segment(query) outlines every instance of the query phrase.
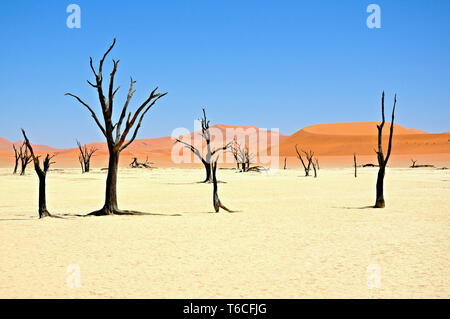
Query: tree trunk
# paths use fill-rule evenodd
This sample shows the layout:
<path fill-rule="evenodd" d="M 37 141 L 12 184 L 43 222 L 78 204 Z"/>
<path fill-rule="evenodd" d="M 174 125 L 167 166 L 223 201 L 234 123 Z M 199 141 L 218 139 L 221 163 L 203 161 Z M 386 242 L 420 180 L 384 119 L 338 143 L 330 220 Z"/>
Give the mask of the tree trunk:
<path fill-rule="evenodd" d="M 115 150 L 110 147 L 109 150 L 109 157 L 108 172 L 106 182 L 105 202 L 103 208 L 97 211 L 95 211 L 87 215 L 93 215 L 97 216 L 106 215 L 111 215 L 115 214 L 120 213 L 117 202 L 117 178 L 118 170 L 119 156 L 120 152 Z"/>
<path fill-rule="evenodd" d="M 15 160 L 15 164 L 13 174 L 16 174 L 17 172 L 18 164 L 18 160 L 20 159 L 16 158 Z"/>
<path fill-rule="evenodd" d="M 356 179 L 357 175 L 357 165 L 356 158 L 356 154 L 354 154 L 354 176 Z"/>
<path fill-rule="evenodd" d="M 38 174 L 39 180 L 39 218 L 50 216 L 46 206 L 46 174 Z"/>
<path fill-rule="evenodd" d="M 214 180 L 212 180 L 211 169 L 211 164 L 205 161 L 204 163 L 203 161 L 204 167 L 205 165 L 206 176 L 205 181 L 204 179 L 203 183 L 210 183 Z"/>
<path fill-rule="evenodd" d="M 117 178 L 118 168 L 119 156 L 119 152 L 115 152 L 114 150 L 110 150 L 108 173 L 106 182 L 106 186 L 105 201 L 104 210 L 108 213 L 106 214 L 111 214 L 118 210 L 117 199 Z"/>
<path fill-rule="evenodd" d="M 90 163 L 91 162 L 87 161 L 84 166 L 84 172 L 86 172 L 86 173 L 90 171 Z"/>
<path fill-rule="evenodd" d="M 377 178 L 376 189 L 376 199 L 375 208 L 384 208 L 385 206 L 383 187 L 384 182 L 385 170 L 385 166 L 380 166 Z"/>

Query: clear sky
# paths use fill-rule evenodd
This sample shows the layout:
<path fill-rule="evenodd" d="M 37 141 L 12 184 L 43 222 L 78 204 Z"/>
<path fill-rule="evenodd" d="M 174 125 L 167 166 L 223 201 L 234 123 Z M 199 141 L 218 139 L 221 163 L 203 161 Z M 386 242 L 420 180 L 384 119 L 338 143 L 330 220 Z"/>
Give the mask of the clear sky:
<path fill-rule="evenodd" d="M 0 97 L 0 136 L 15 141 L 21 138 L 19 128 L 25 128 L 33 142 L 58 147 L 73 147 L 77 137 L 81 142 L 103 141 L 102 136 L 86 109 L 64 93 L 71 92 L 83 98 L 100 111 L 95 92 L 85 81 L 93 79 L 89 64 L 90 55 L 96 63 L 116 36 L 117 44 L 110 57 L 120 59 L 116 83 L 122 86 L 117 95 L 116 110 L 126 94 L 130 74 L 137 81 L 133 107 L 143 100 L 155 85 L 169 92 L 146 116 L 138 138 L 168 136 L 175 127 L 193 128 L 193 120 L 201 115 L 201 107 L 206 106 L 211 122 L 234 125 L 253 125 L 264 128 L 279 128 L 281 133 L 292 134 L 306 125 L 334 122 L 379 121 L 381 91 L 385 89 L 388 111 L 392 105 L 393 93 L 398 93 L 397 119 L 399 124 L 432 132 L 450 131 L 450 0 L 418 1 L 333 1 L 198 0 L 162 1 L 49 1 L 0 1 Z M 66 6 L 76 2 L 81 8 L 81 29 L 68 29 Z M 381 29 L 368 29 L 366 7 L 373 2 L 381 7 Z M 111 64 L 109 58 L 103 72 L 108 76 Z"/>

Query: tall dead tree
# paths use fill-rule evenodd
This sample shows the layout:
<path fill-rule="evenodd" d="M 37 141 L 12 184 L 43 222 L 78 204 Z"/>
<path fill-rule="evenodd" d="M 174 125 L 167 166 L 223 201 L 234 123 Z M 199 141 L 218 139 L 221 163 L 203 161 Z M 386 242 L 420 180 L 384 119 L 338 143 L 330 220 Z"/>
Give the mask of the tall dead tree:
<path fill-rule="evenodd" d="M 21 173 L 19 174 L 21 175 L 25 175 L 26 168 L 31 161 L 33 160 L 31 154 L 29 154 L 28 149 L 24 141 L 20 149 Z"/>
<path fill-rule="evenodd" d="M 12 145 L 13 147 L 15 159 L 15 164 L 13 172 L 13 174 L 16 174 L 17 172 L 17 170 L 20 158 L 20 154 L 18 150 L 16 148 L 14 144 Z"/>
<path fill-rule="evenodd" d="M 382 133 L 385 122 L 384 107 L 384 97 L 385 95 L 383 90 L 382 97 L 382 122 L 377 126 L 378 130 L 378 151 L 376 151 L 379 167 L 376 186 L 376 202 L 374 206 L 376 208 L 385 208 L 384 191 L 383 187 L 384 185 L 384 179 L 386 166 L 388 162 L 389 158 L 391 154 L 394 123 L 394 117 L 396 102 L 396 95 L 394 96 L 394 100 L 390 130 L 388 148 L 385 158 L 382 149 Z"/>
<path fill-rule="evenodd" d="M 206 144 L 206 153 L 203 157 L 202 150 L 197 148 L 191 144 L 185 142 L 180 139 L 176 138 L 176 142 L 183 144 L 187 148 L 200 159 L 204 166 L 205 167 L 206 175 L 205 179 L 203 183 L 212 183 L 212 171 L 211 160 L 214 155 L 221 151 L 228 149 L 232 143 L 232 142 L 227 143 L 225 146 L 217 148 L 218 149 L 211 150 L 211 135 L 209 129 L 209 125 L 210 121 L 207 118 L 206 113 L 203 107 L 203 118 L 200 119 L 201 123 L 202 130 L 201 135 L 204 140 Z"/>
<path fill-rule="evenodd" d="M 113 48 L 116 42 L 115 38 L 112 44 L 100 60 L 97 72 L 94 67 L 92 58 L 90 58 L 90 66 L 95 78 L 95 84 L 87 81 L 97 92 L 101 108 L 104 121 L 104 125 L 102 125 L 92 107 L 75 95 L 67 92 L 65 95 L 72 96 L 88 109 L 95 122 L 105 137 L 107 142 L 109 154 L 109 159 L 104 206 L 99 210 L 91 213 L 88 215 L 101 215 L 126 214 L 130 215 L 143 213 L 132 211 L 126 211 L 118 209 L 117 198 L 117 176 L 120 153 L 134 141 L 141 125 L 143 118 L 149 110 L 159 99 L 168 93 L 157 93 L 158 86 L 152 90 L 148 97 L 137 109 L 134 113 L 130 112 L 128 114 L 123 131 L 121 131 L 122 125 L 127 113 L 127 109 L 130 101 L 135 91 L 133 87 L 136 82 L 130 77 L 130 84 L 126 100 L 123 107 L 118 121 L 114 124 L 112 119 L 113 111 L 113 103 L 116 92 L 119 88 L 114 89 L 114 79 L 119 61 L 113 60 L 113 68 L 110 74 L 109 86 L 105 96 L 103 88 L 103 64 L 106 57 Z M 127 136 L 134 127 L 134 131 L 130 139 L 126 140 Z"/>
<path fill-rule="evenodd" d="M 26 146 L 29 150 L 34 163 L 34 167 L 39 179 L 39 208 L 38 212 L 39 214 L 39 218 L 48 217 L 46 216 L 51 216 L 47 209 L 46 204 L 46 175 L 50 165 L 54 163 L 50 160 L 55 156 L 47 154 L 43 162 L 43 169 L 40 166 L 39 156 L 35 156 L 31 144 L 28 139 L 24 130 L 22 128 L 22 131 L 25 141 Z"/>
<path fill-rule="evenodd" d="M 218 191 L 216 175 L 217 163 L 217 158 L 212 164 L 212 172 L 213 192 L 213 205 L 216 213 L 218 213 L 220 208 L 221 208 L 228 212 L 234 212 L 224 206 L 221 202 L 218 196 L 217 189 Z"/>
<path fill-rule="evenodd" d="M 312 151 L 307 152 L 302 150 L 306 157 L 307 163 L 306 165 L 304 160 L 302 156 L 296 145 L 295 146 L 295 147 L 297 155 L 301 162 L 304 168 L 305 172 L 305 176 L 309 176 L 309 174 L 313 158 L 314 154 Z"/>
<path fill-rule="evenodd" d="M 355 152 L 353 157 L 354 161 L 354 176 L 356 179 L 357 175 L 357 163 L 356 158 L 356 154 Z"/>
<path fill-rule="evenodd" d="M 90 161 L 92 156 L 97 150 L 98 149 L 93 146 L 92 145 L 89 149 L 86 144 L 82 146 L 78 140 L 77 143 L 79 150 L 79 161 L 81 166 L 82 172 L 82 173 L 86 173 L 90 171 Z"/>
<path fill-rule="evenodd" d="M 286 163 L 287 159 L 285 156 L 284 161 L 284 168 L 282 169 L 286 170 L 287 166 Z"/>

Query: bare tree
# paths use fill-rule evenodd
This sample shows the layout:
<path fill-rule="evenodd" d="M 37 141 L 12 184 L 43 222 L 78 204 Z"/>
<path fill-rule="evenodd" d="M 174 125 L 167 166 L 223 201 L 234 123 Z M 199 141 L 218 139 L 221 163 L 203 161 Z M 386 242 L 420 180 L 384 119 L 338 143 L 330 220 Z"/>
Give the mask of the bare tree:
<path fill-rule="evenodd" d="M 200 119 L 201 123 L 202 130 L 201 135 L 204 140 L 205 140 L 206 144 L 206 153 L 203 157 L 201 150 L 200 150 L 191 144 L 185 142 L 180 139 L 176 138 L 176 142 L 181 143 L 198 157 L 204 165 L 206 173 L 206 177 L 203 183 L 212 183 L 212 175 L 211 158 L 220 151 L 228 149 L 232 143 L 232 142 L 227 143 L 225 146 L 217 148 L 218 149 L 211 150 L 211 137 L 209 129 L 209 125 L 210 121 L 207 119 L 205 110 L 203 107 L 203 118 Z"/>
<path fill-rule="evenodd" d="M 314 178 L 317 178 L 317 174 L 316 165 L 312 159 L 311 162 L 313 168 L 314 174 Z"/>
<path fill-rule="evenodd" d="M 394 123 L 394 117 L 396 102 L 396 94 L 394 97 L 394 103 L 392 113 L 392 118 L 390 128 L 389 140 L 388 145 L 388 149 L 385 158 L 382 149 L 382 133 L 385 122 L 384 107 L 384 97 L 385 95 L 383 90 L 382 97 L 382 121 L 380 125 L 377 125 L 378 131 L 378 151 L 376 151 L 379 165 L 379 169 L 377 178 L 376 189 L 376 199 L 375 208 L 385 208 L 384 191 L 383 187 L 384 185 L 384 179 L 386 166 L 388 162 L 389 158 L 391 154 Z"/>
<path fill-rule="evenodd" d="M 133 88 L 135 82 L 130 76 L 130 84 L 126 100 L 123 107 L 118 121 L 114 125 L 112 120 L 114 96 L 119 88 L 114 89 L 114 79 L 119 61 L 113 60 L 113 68 L 110 74 L 109 86 L 105 96 L 103 89 L 103 80 L 102 69 L 105 58 L 115 45 L 116 40 L 115 38 L 112 44 L 103 56 L 99 63 L 98 71 L 94 69 L 92 58 L 90 58 L 90 66 L 95 78 L 95 84 L 87 81 L 97 92 L 101 108 L 104 121 L 104 125 L 101 124 L 96 114 L 91 107 L 77 96 L 70 93 L 65 94 L 73 97 L 89 110 L 95 122 L 105 137 L 108 145 L 109 157 L 108 172 L 106 182 L 105 202 L 103 207 L 99 210 L 91 213 L 88 215 L 100 215 L 127 214 L 131 215 L 136 214 L 143 214 L 139 212 L 120 210 L 117 203 L 117 176 L 120 153 L 134 141 L 145 115 L 148 111 L 159 99 L 168 93 L 156 93 L 158 87 L 154 88 L 148 97 L 137 109 L 134 113 L 129 112 L 125 123 L 125 128 L 121 132 L 121 127 L 126 116 L 129 103 L 135 91 Z M 134 127 L 134 131 L 130 139 L 126 141 L 127 136 Z"/>
<path fill-rule="evenodd" d="M 217 159 L 213 162 L 212 163 L 212 173 L 213 193 L 213 205 L 216 213 L 218 213 L 220 208 L 221 208 L 228 212 L 233 212 L 233 211 L 225 207 L 221 202 L 218 196 L 217 189 L 218 191 L 216 175 L 217 163 Z"/>
<path fill-rule="evenodd" d="M 414 168 L 416 167 L 416 164 L 417 160 L 415 160 L 411 159 L 412 165 L 409 167 Z"/>
<path fill-rule="evenodd" d="M 240 169 L 239 152 L 239 145 L 237 141 L 237 137 L 235 136 L 233 139 L 232 145 L 229 149 L 229 150 L 232 154 L 235 160 L 236 164 L 236 169 L 238 170 Z"/>
<path fill-rule="evenodd" d="M 21 167 L 21 171 L 20 176 L 25 175 L 26 168 L 31 161 L 32 161 L 32 157 L 30 153 L 29 155 L 28 149 L 25 143 L 25 142 L 21 145 L 20 150 L 20 155 Z"/>
<path fill-rule="evenodd" d="M 355 152 L 353 157 L 354 161 L 354 176 L 356 179 L 357 175 L 357 163 L 356 158 L 356 154 Z"/>
<path fill-rule="evenodd" d="M 295 145 L 295 147 L 297 155 L 301 162 L 304 168 L 305 172 L 305 176 L 309 176 L 310 169 L 311 167 L 314 154 L 311 150 L 308 152 L 302 150 L 305 156 L 307 161 L 307 166 L 305 163 L 302 156 L 297 147 L 297 145 Z"/>
<path fill-rule="evenodd" d="M 148 161 L 148 155 L 145 162 L 139 162 L 137 158 L 138 157 L 134 157 L 132 162 L 130 163 L 130 167 L 133 168 L 153 168 L 149 165 L 154 163 Z"/>
<path fill-rule="evenodd" d="M 14 152 L 15 160 L 15 164 L 13 172 L 13 174 L 16 174 L 17 172 L 17 170 L 20 158 L 20 154 L 18 150 L 16 148 L 14 144 L 12 144 Z"/>
<path fill-rule="evenodd" d="M 284 161 L 284 168 L 282 169 L 286 170 L 287 166 L 286 163 L 287 159 L 285 156 Z"/>
<path fill-rule="evenodd" d="M 35 156 L 31 144 L 28 139 L 24 130 L 22 128 L 22 131 L 25 141 L 26 146 L 29 150 L 34 163 L 35 170 L 38 176 L 39 180 L 39 208 L 38 212 L 39 214 L 39 218 L 47 217 L 52 215 L 48 211 L 46 205 L 46 175 L 50 165 L 54 163 L 50 161 L 55 155 L 49 156 L 51 155 L 47 154 L 43 162 L 43 168 L 40 167 L 39 156 Z"/>
<path fill-rule="evenodd" d="M 97 150 L 98 149 L 93 146 L 92 145 L 89 149 L 86 144 L 82 146 L 78 140 L 77 139 L 77 143 L 79 150 L 80 154 L 79 155 L 79 161 L 81 166 L 82 172 L 82 173 L 86 173 L 90 171 L 90 163 L 91 157 Z"/>

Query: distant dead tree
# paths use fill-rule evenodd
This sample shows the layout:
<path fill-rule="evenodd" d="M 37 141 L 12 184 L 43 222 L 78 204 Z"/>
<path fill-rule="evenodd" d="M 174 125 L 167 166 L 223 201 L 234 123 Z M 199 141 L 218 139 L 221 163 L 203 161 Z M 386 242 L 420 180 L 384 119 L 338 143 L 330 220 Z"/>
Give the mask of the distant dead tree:
<path fill-rule="evenodd" d="M 354 161 L 354 176 L 356 179 L 357 175 L 357 163 L 356 158 L 356 154 L 355 152 L 353 157 Z"/>
<path fill-rule="evenodd" d="M 116 93 L 119 88 L 114 89 L 114 79 L 119 61 L 113 60 L 113 68 L 110 74 L 109 87 L 105 97 L 103 89 L 103 79 L 102 70 L 104 61 L 109 52 L 113 49 L 117 39 L 114 39 L 112 44 L 103 56 L 99 63 L 98 71 L 94 69 L 92 58 L 90 58 L 90 66 L 95 78 L 95 85 L 89 81 L 86 82 L 97 90 L 97 91 L 104 121 L 104 125 L 102 125 L 93 109 L 76 95 L 69 93 L 64 94 L 74 97 L 84 106 L 88 109 L 95 122 L 105 137 L 108 145 L 109 157 L 108 172 L 106 182 L 105 202 L 102 208 L 89 214 L 90 215 L 112 215 L 114 214 L 125 215 L 143 214 L 139 212 L 120 210 L 117 203 L 117 176 L 120 153 L 134 141 L 145 115 L 148 111 L 159 99 L 168 93 L 156 93 L 158 87 L 154 88 L 148 97 L 137 109 L 134 113 L 129 112 L 125 124 L 125 128 L 121 132 L 121 127 L 127 113 L 127 109 L 130 101 L 135 91 L 133 88 L 135 82 L 130 76 L 130 84 L 126 100 L 123 107 L 118 121 L 114 125 L 112 120 L 113 108 L 113 101 Z M 134 127 L 134 131 L 130 139 L 126 140 L 127 136 Z"/>
<path fill-rule="evenodd" d="M 314 178 L 317 178 L 317 172 L 316 165 L 313 160 L 311 162 L 313 167 L 314 173 Z"/>
<path fill-rule="evenodd" d="M 287 168 L 286 163 L 287 159 L 285 156 L 284 161 L 284 168 L 282 169 L 286 170 L 286 166 Z"/>
<path fill-rule="evenodd" d="M 25 141 L 20 148 L 19 154 L 20 152 L 21 170 L 20 174 L 21 176 L 25 175 L 26 168 L 31 161 L 33 160 L 31 154 L 29 154 L 28 149 L 25 143 Z"/>
<path fill-rule="evenodd" d="M 417 168 L 430 167 L 434 167 L 434 165 L 428 164 L 423 164 L 417 165 L 416 162 L 417 164 L 417 160 L 415 160 L 411 159 L 412 163 L 413 164 L 409 167 L 412 168 Z"/>
<path fill-rule="evenodd" d="M 210 121 L 208 120 L 206 115 L 205 108 L 203 108 L 203 118 L 200 119 L 201 123 L 202 130 L 201 135 L 206 143 L 206 153 L 204 157 L 201 151 L 191 144 L 185 142 L 180 139 L 176 138 L 176 142 L 183 144 L 187 148 L 200 159 L 203 164 L 205 168 L 206 173 L 206 177 L 203 183 L 212 183 L 212 175 L 211 158 L 220 151 L 228 149 L 232 143 L 232 142 L 227 143 L 225 146 L 217 148 L 218 149 L 211 150 L 211 135 L 209 129 L 209 125 Z"/>
<path fill-rule="evenodd" d="M 314 154 L 311 150 L 308 152 L 302 150 L 305 156 L 307 161 L 307 165 L 306 165 L 300 152 L 297 147 L 297 145 L 295 145 L 295 148 L 297 155 L 301 162 L 304 168 L 305 172 L 305 176 L 309 176 L 310 169 L 311 167 Z"/>
<path fill-rule="evenodd" d="M 248 145 L 240 145 L 239 143 L 235 142 L 235 144 L 237 148 L 237 160 L 239 164 L 240 162 L 241 168 L 241 172 L 260 172 L 266 170 L 264 167 L 258 165 L 254 166 L 250 165 L 254 163 L 253 160 L 256 156 L 252 153 L 251 153 Z"/>
<path fill-rule="evenodd" d="M 220 208 L 221 208 L 228 212 L 233 212 L 233 211 L 225 207 L 221 202 L 218 196 L 217 189 L 218 191 L 216 175 L 217 163 L 217 159 L 213 162 L 212 163 L 212 173 L 213 193 L 213 205 L 216 213 L 218 213 Z"/>
<path fill-rule="evenodd" d="M 394 96 L 394 100 L 390 130 L 388 148 L 385 158 L 382 149 L 382 133 L 385 122 L 384 107 L 384 97 L 385 95 L 383 90 L 382 97 L 382 122 L 377 126 L 378 130 L 378 151 L 376 151 L 379 167 L 376 186 L 376 199 L 375 208 L 385 208 L 384 191 L 383 186 L 384 183 L 385 169 L 391 154 L 394 123 L 394 117 L 396 102 L 396 95 Z"/>
<path fill-rule="evenodd" d="M 46 175 L 50 165 L 54 163 L 50 160 L 55 156 L 47 154 L 43 162 L 43 169 L 40 166 L 39 156 L 35 156 L 31 144 L 28 139 L 24 130 L 22 128 L 22 131 L 25 141 L 26 146 L 29 150 L 34 163 L 35 170 L 38 176 L 39 180 L 39 208 L 38 212 L 39 214 L 39 218 L 47 217 L 52 215 L 48 211 L 46 205 Z"/>
<path fill-rule="evenodd" d="M 15 164 L 13 172 L 13 174 L 16 174 L 17 172 L 17 170 L 20 158 L 20 153 L 16 148 L 14 144 L 12 144 L 14 152 L 15 160 Z"/>
<path fill-rule="evenodd" d="M 132 162 L 131 162 L 129 166 L 132 168 L 153 168 L 149 165 L 154 163 L 148 161 L 148 157 L 147 155 L 145 162 L 139 162 L 137 158 L 138 157 L 134 157 Z"/>
<path fill-rule="evenodd" d="M 239 152 L 239 145 L 237 141 L 237 137 L 235 136 L 233 139 L 232 145 L 229 148 L 229 152 L 231 152 L 235 160 L 236 164 L 236 169 L 238 170 L 240 169 Z"/>
<path fill-rule="evenodd" d="M 97 150 L 98 149 L 93 146 L 92 145 L 89 149 L 86 144 L 82 146 L 78 140 L 77 139 L 77 143 L 79 150 L 79 161 L 81 166 L 82 172 L 82 173 L 86 173 L 90 171 L 90 163 L 91 157 Z"/>

